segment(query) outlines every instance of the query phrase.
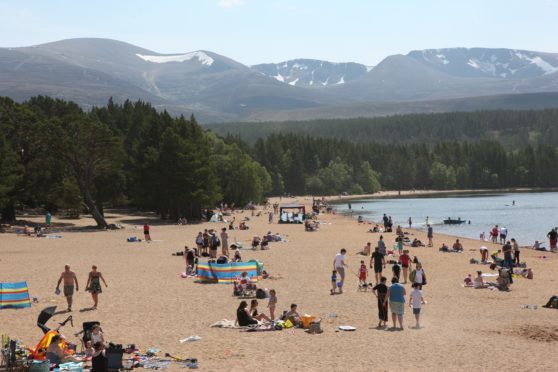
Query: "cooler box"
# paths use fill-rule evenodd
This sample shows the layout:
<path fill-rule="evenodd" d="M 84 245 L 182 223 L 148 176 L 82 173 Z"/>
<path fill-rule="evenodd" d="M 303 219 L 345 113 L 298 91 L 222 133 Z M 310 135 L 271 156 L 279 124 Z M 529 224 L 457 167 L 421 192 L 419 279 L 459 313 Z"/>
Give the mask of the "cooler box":
<path fill-rule="evenodd" d="M 304 314 L 306 315 L 301 316 L 301 320 L 303 325 L 303 328 L 307 329 L 310 325 L 316 318 L 315 316 Z"/>

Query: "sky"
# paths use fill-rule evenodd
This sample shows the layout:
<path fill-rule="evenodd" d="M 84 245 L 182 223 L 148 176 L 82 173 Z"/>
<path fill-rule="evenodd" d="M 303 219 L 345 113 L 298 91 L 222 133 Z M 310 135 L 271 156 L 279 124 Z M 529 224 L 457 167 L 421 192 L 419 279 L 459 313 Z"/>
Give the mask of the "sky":
<path fill-rule="evenodd" d="M 550 0 L 283 0 L 95 0 L 0 0 L 0 47 L 13 47 L 33 45 L 70 38 L 89 37 L 109 38 L 127 42 L 160 53 L 181 53 L 199 50 L 213 51 L 247 65 L 284 61 L 297 58 L 309 58 L 340 62 L 356 62 L 373 66 L 389 55 L 407 53 L 412 50 L 452 47 L 496 47 L 551 52 L 558 52 L 558 1 Z"/>

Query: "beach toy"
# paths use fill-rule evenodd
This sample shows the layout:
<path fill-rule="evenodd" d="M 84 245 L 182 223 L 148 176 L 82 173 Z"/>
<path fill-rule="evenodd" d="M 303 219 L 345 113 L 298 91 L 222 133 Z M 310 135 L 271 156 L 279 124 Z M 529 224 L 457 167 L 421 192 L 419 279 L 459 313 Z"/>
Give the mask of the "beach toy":
<path fill-rule="evenodd" d="M 60 295 L 61 292 L 59 288 L 56 288 L 54 293 L 56 294 L 54 295 Z"/>
<path fill-rule="evenodd" d="M 339 326 L 338 329 L 344 331 L 355 331 L 356 329 L 355 327 L 351 326 Z"/>
<path fill-rule="evenodd" d="M 342 282 L 337 282 L 337 287 L 340 288 L 342 287 Z"/>

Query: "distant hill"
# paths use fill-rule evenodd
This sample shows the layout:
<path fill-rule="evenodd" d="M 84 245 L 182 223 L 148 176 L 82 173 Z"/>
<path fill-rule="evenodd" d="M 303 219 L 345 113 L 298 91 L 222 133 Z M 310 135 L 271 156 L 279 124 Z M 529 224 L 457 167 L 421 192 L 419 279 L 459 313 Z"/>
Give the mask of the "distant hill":
<path fill-rule="evenodd" d="M 0 48 L 0 94 L 20 101 L 39 94 L 75 101 L 86 108 L 105 104 L 111 96 L 117 101 L 142 99 L 151 102 L 157 109 L 165 109 L 174 114 L 195 114 L 200 122 L 220 122 L 246 120 L 288 120 L 327 117 L 346 117 L 384 115 L 409 112 L 432 112 L 459 109 L 508 108 L 512 105 L 521 108 L 558 107 L 558 102 L 546 95 L 542 102 L 533 100 L 525 93 L 541 93 L 558 92 L 558 54 L 509 49 L 459 48 L 413 51 L 405 55 L 388 56 L 374 68 L 351 62 L 339 63 L 307 59 L 298 59 L 275 64 L 261 64 L 250 67 L 221 55 L 204 50 L 174 54 L 162 54 L 116 40 L 88 38 L 64 40 L 30 47 Z M 515 98 L 481 98 L 475 97 L 519 95 Z"/>

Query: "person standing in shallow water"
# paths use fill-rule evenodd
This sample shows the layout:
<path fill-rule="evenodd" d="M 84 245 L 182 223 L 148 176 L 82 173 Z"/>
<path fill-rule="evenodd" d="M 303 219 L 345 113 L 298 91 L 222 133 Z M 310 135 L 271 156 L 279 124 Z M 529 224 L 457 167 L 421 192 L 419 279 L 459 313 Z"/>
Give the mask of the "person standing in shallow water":
<path fill-rule="evenodd" d="M 98 304 L 98 294 L 102 293 L 102 290 L 100 281 L 102 280 L 106 287 L 109 288 L 102 274 L 97 271 L 97 266 L 93 264 L 92 270 L 89 274 L 88 281 L 87 280 L 86 290 L 90 292 L 92 296 L 94 303 L 93 309 L 96 309 Z"/>
<path fill-rule="evenodd" d="M 431 247 L 433 246 L 433 229 L 431 225 L 429 223 L 427 226 L 427 236 L 429 241 L 428 246 Z"/>

